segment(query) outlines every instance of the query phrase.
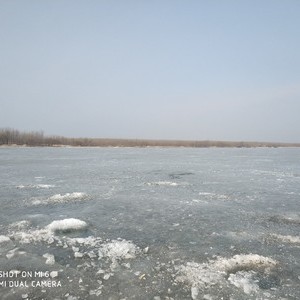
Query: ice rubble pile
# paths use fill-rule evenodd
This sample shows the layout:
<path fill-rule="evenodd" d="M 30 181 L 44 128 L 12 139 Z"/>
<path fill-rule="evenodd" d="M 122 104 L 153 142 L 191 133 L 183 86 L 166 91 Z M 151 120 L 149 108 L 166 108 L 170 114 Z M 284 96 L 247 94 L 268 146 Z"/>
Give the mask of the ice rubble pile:
<path fill-rule="evenodd" d="M 219 285 L 228 282 L 244 290 L 247 294 L 258 291 L 259 287 L 255 276 L 257 271 L 267 273 L 278 264 L 273 259 L 255 254 L 249 254 L 247 255 L 243 254 L 241 255 L 236 255 L 229 259 L 220 257 L 215 260 L 212 260 L 206 263 L 201 264 L 193 262 L 189 262 L 185 265 L 179 268 L 179 276 L 175 279 L 180 282 L 188 282 L 192 287 L 192 291 L 195 296 L 197 293 L 198 289 L 204 289 L 218 284 Z"/>
<path fill-rule="evenodd" d="M 121 239 L 104 241 L 99 237 L 90 236 L 86 237 L 72 237 L 56 235 L 58 233 L 64 233 L 74 231 L 80 231 L 88 229 L 88 224 L 84 221 L 73 218 L 67 218 L 69 219 L 56 220 L 41 229 L 26 229 L 27 225 L 26 221 L 22 221 L 11 225 L 11 229 L 18 229 L 17 231 L 13 230 L 11 232 L 8 236 L 0 236 L 0 242 L 10 241 L 11 239 L 23 244 L 42 242 L 49 244 L 53 244 L 59 247 L 68 248 L 72 249 L 75 258 L 81 258 L 84 256 L 88 258 L 97 258 L 99 259 L 104 258 L 114 262 L 120 260 L 133 258 L 142 250 L 130 241 Z M 48 253 L 45 258 L 49 259 Z"/>

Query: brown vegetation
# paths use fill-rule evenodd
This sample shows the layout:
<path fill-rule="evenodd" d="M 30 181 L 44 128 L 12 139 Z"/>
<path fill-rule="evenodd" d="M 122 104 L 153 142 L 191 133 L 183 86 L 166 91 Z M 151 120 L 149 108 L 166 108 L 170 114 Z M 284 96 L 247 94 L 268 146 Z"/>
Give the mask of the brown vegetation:
<path fill-rule="evenodd" d="M 259 142 L 250 142 L 214 141 L 194 141 L 172 140 L 153 140 L 131 139 L 115 139 L 93 138 L 69 138 L 58 136 L 44 136 L 43 132 L 21 132 L 17 130 L 8 128 L 0 129 L 0 145 L 14 145 L 37 146 L 76 146 L 99 147 L 157 147 L 155 146 L 164 147 L 238 147 L 300 147 L 300 143 L 281 143 Z"/>

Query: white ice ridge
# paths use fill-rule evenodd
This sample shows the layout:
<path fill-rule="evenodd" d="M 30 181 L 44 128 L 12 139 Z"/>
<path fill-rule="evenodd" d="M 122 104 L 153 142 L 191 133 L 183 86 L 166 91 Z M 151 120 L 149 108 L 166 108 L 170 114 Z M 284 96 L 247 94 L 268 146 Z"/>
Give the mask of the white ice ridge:
<path fill-rule="evenodd" d="M 157 182 L 153 182 L 147 183 L 147 185 L 152 186 L 152 185 L 165 186 L 178 186 L 178 183 L 174 182 L 166 181 L 159 181 Z"/>
<path fill-rule="evenodd" d="M 32 202 L 33 205 L 47 204 L 52 203 L 62 203 L 72 201 L 77 201 L 81 200 L 88 199 L 88 195 L 86 193 L 80 192 L 75 192 L 71 193 L 61 194 L 56 194 L 44 200 L 38 199 L 34 199 Z"/>
<path fill-rule="evenodd" d="M 75 192 L 71 193 L 67 193 L 63 195 L 59 194 L 54 195 L 49 198 L 49 202 L 62 202 L 71 200 L 75 200 L 84 198 L 88 195 L 87 194 L 80 192 Z"/>
<path fill-rule="evenodd" d="M 300 237 L 296 236 L 286 235 L 287 236 L 283 235 L 275 234 L 270 234 L 270 238 L 275 240 L 280 241 L 284 243 L 296 244 L 300 244 Z"/>
<path fill-rule="evenodd" d="M 11 237 L 21 243 L 25 243 L 25 244 L 33 242 L 42 241 L 46 242 L 50 244 L 57 240 L 54 233 L 61 231 L 73 231 L 86 229 L 88 226 L 86 222 L 78 219 L 72 218 L 68 218 L 70 219 L 56 220 L 51 223 L 44 228 L 40 229 L 30 230 L 24 231 L 24 227 L 22 231 L 12 232 Z"/>
<path fill-rule="evenodd" d="M 258 286 L 253 277 L 256 271 L 261 271 L 267 273 L 278 264 L 273 259 L 255 254 L 236 255 L 229 259 L 220 257 L 215 260 L 212 260 L 207 263 L 203 263 L 201 264 L 193 262 L 188 262 L 186 265 L 179 268 L 179 276 L 175 279 L 178 281 L 187 282 L 197 289 L 203 289 L 218 284 L 226 284 L 227 279 L 232 284 L 243 289 L 245 293 L 250 293 L 258 290 Z"/>
<path fill-rule="evenodd" d="M 20 189 L 29 188 L 36 188 L 47 189 L 55 187 L 55 185 L 47 184 L 33 184 L 35 185 L 30 184 L 28 185 L 20 185 L 16 187 Z"/>
<path fill-rule="evenodd" d="M 203 196 L 205 198 L 214 199 L 225 200 L 231 198 L 227 195 L 222 194 L 207 192 L 199 192 L 199 196 Z"/>
<path fill-rule="evenodd" d="M 88 225 L 87 224 L 86 222 L 78 219 L 72 218 L 69 219 L 59 220 L 54 221 L 47 226 L 46 225 L 46 229 L 50 230 L 52 232 L 61 231 L 80 230 L 86 229 Z"/>

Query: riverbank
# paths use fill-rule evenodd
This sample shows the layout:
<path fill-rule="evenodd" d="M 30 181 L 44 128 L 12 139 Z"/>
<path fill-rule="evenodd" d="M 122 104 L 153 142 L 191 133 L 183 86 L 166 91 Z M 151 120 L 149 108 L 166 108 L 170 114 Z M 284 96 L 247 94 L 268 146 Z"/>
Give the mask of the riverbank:
<path fill-rule="evenodd" d="M 226 148 L 242 148 L 265 147 L 277 148 L 278 147 L 300 147 L 300 143 L 263 142 L 243 141 L 224 141 L 202 140 L 176 140 L 132 139 L 99 138 L 73 138 L 58 136 L 46 136 L 41 132 L 23 132 L 13 129 L 0 129 L 0 146 L 11 147 L 88 147 L 178 147 L 201 148 L 217 147 Z"/>

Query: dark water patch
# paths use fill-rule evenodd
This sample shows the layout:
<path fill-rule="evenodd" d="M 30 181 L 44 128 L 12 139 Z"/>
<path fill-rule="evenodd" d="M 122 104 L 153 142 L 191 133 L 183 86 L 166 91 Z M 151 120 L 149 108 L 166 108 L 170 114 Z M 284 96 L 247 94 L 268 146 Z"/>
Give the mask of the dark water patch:
<path fill-rule="evenodd" d="M 169 177 L 172 179 L 180 179 L 185 176 L 194 175 L 194 173 L 190 172 L 181 172 L 177 173 L 173 173 L 169 174 Z"/>
<path fill-rule="evenodd" d="M 259 288 L 267 290 L 268 289 L 276 288 L 280 286 L 280 281 L 281 283 L 279 276 L 275 274 L 267 274 L 269 275 L 258 273 L 255 279 L 259 282 L 258 283 Z"/>

